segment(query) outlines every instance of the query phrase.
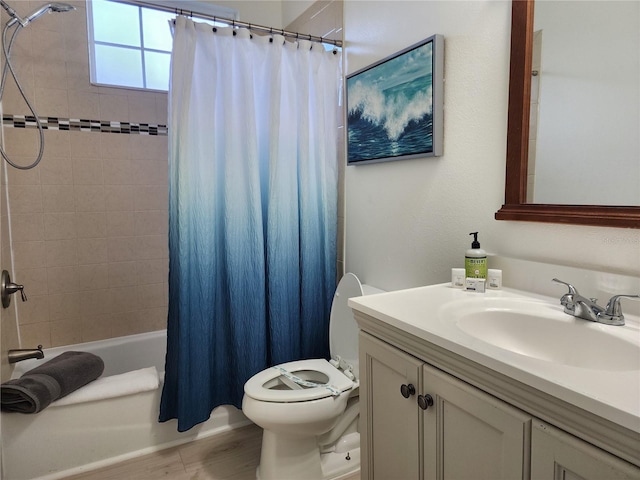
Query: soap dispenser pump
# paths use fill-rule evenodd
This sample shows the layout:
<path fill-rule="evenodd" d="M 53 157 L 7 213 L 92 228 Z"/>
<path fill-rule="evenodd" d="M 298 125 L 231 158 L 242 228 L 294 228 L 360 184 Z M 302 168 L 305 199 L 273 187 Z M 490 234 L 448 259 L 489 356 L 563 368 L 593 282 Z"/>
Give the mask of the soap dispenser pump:
<path fill-rule="evenodd" d="M 480 248 L 480 244 L 478 240 L 478 232 L 472 232 L 468 235 L 473 235 L 474 239 L 471 245 L 471 248 L 466 251 L 465 258 L 465 274 L 467 278 L 481 278 L 486 279 L 487 275 L 487 258 L 486 251 Z"/>

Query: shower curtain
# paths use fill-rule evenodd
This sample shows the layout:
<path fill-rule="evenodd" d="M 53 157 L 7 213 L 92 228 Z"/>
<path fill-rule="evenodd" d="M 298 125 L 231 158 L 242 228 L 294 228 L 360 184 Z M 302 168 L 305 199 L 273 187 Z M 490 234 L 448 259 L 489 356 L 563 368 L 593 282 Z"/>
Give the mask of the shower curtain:
<path fill-rule="evenodd" d="M 240 408 L 245 380 L 268 366 L 296 359 L 328 356 L 328 322 L 336 275 L 337 173 L 337 142 L 340 82 L 340 55 L 325 51 L 322 45 L 305 41 L 285 42 L 281 35 L 256 36 L 243 29 L 215 28 L 179 16 L 175 23 L 169 96 L 169 303 L 166 370 L 160 410 L 160 422 L 177 417 L 180 432 L 206 420 L 217 405 L 230 404 Z"/>

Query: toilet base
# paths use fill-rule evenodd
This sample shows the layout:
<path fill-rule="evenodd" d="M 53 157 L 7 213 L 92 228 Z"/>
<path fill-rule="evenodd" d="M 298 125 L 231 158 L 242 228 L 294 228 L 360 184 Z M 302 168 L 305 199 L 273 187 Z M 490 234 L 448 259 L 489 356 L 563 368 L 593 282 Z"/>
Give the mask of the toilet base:
<path fill-rule="evenodd" d="M 264 429 L 263 434 L 261 458 L 256 474 L 257 480 L 321 480 L 338 479 L 359 470 L 360 466 L 359 434 L 355 433 L 358 438 L 350 442 L 358 446 L 347 451 L 320 453 L 315 437 L 308 438 L 296 436 L 278 435 Z"/>

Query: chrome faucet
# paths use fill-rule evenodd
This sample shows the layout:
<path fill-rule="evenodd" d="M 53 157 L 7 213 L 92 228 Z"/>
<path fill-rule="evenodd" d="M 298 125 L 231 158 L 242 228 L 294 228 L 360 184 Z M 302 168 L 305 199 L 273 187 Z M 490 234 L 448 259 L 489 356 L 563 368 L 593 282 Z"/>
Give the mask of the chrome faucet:
<path fill-rule="evenodd" d="M 623 297 L 632 298 L 640 298 L 640 295 L 631 294 L 627 295 L 613 295 L 605 307 L 603 307 L 597 304 L 597 299 L 593 298 L 586 298 L 579 294 L 573 285 L 555 278 L 554 277 L 553 281 L 567 286 L 569 291 L 561 297 L 560 302 L 564 308 L 564 312 L 573 316 L 591 321 L 610 325 L 621 326 L 625 324 L 624 317 L 619 299 Z"/>
<path fill-rule="evenodd" d="M 34 358 L 37 359 L 44 359 L 44 354 L 42 349 L 42 345 L 38 345 L 37 349 L 13 349 L 8 351 L 8 360 L 10 364 L 16 363 L 25 360 Z"/>

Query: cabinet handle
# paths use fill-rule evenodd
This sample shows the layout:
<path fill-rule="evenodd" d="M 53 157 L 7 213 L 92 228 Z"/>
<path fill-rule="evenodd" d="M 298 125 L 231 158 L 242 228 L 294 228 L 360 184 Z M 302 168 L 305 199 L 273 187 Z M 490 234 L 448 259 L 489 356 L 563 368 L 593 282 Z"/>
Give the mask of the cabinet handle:
<path fill-rule="evenodd" d="M 416 393 L 416 392 L 415 388 L 413 384 L 402 384 L 400 389 L 401 393 L 404 398 L 408 398 Z"/>
<path fill-rule="evenodd" d="M 432 396 L 428 394 L 424 396 L 422 395 L 418 395 L 417 402 L 418 404 L 421 409 L 426 410 L 431 406 L 433 406 L 434 402 Z"/>

